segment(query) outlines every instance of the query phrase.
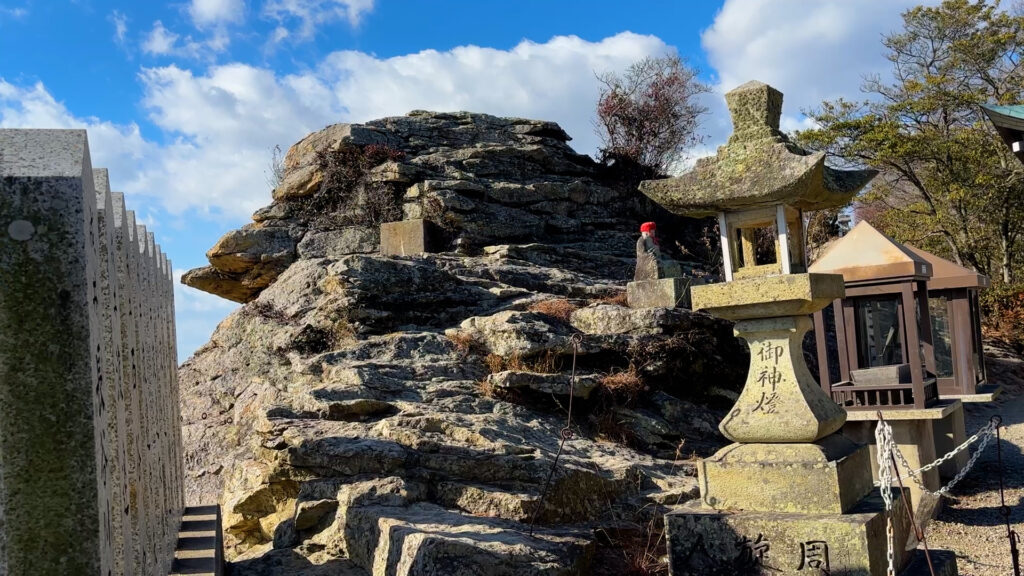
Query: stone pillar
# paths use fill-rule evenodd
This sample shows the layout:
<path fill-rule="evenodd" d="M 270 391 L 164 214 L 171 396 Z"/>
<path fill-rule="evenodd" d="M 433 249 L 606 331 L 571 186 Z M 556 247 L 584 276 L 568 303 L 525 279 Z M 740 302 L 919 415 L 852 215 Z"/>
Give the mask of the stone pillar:
<path fill-rule="evenodd" d="M 112 557 L 110 566 L 103 566 L 102 573 L 126 574 L 126 559 L 124 514 L 127 485 L 124 464 L 126 459 L 125 442 L 125 417 L 122 388 L 124 383 L 121 350 L 122 346 L 120 288 L 116 247 L 114 210 L 107 171 L 101 169 L 94 171 L 97 204 L 98 244 L 98 271 L 97 298 L 99 305 L 104 354 L 102 370 L 102 385 L 98 391 L 95 418 L 97 433 L 97 465 L 100 472 L 100 499 L 101 546 L 109 550 Z"/>
<path fill-rule="evenodd" d="M 115 233 L 118 261 L 118 273 L 122 289 L 120 293 L 122 349 L 121 353 L 124 382 L 122 389 L 125 418 L 125 429 L 127 501 L 123 513 L 127 515 L 126 523 L 130 528 L 129 539 L 126 543 L 128 561 L 125 573 L 140 576 L 145 574 L 145 558 L 143 543 L 147 528 L 140 506 L 140 496 L 143 453 L 140 434 L 141 404 L 141 379 L 139 339 L 138 334 L 139 300 L 140 296 L 137 282 L 139 249 L 136 234 L 134 214 L 126 211 L 123 194 L 114 192 L 112 196 L 114 205 Z"/>
<path fill-rule="evenodd" d="M 932 462 L 964 441 L 963 420 L 963 405 L 961 401 L 946 399 L 926 409 L 894 409 L 881 411 L 883 416 L 892 428 L 894 441 L 911 466 L 916 469 Z M 872 455 L 876 453 L 874 433 L 877 422 L 876 411 L 850 411 L 849 422 L 843 427 L 842 434 L 857 442 L 871 444 Z M 941 502 L 935 497 L 925 494 L 915 482 L 901 469 L 904 486 L 909 489 L 915 514 L 923 520 L 934 517 L 940 510 Z M 942 466 L 922 474 L 922 482 L 931 491 L 938 490 L 942 484 L 940 476 L 947 474 L 954 475 L 966 464 L 967 454 L 962 453 L 946 463 L 948 467 Z M 872 462 L 873 477 L 878 478 L 878 465 L 873 455 Z"/>
<path fill-rule="evenodd" d="M 103 385 L 101 368 L 105 358 L 98 306 L 96 196 L 86 134 L 80 130 L 0 130 L 0 411 L 0 553 L 0 573 L 9 576 L 49 574 L 97 574 L 112 561 L 109 550 L 101 550 L 100 497 L 94 417 L 94 398 Z"/>

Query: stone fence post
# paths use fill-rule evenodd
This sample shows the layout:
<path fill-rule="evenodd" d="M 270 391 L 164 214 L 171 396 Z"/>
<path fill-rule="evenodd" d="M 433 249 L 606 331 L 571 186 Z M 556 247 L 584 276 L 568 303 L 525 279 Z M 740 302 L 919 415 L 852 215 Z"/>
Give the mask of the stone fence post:
<path fill-rule="evenodd" d="M 48 574 L 156 576 L 169 573 L 179 522 L 184 507 L 183 472 L 173 319 L 173 282 L 170 262 L 126 206 L 122 194 L 110 191 L 108 171 L 92 168 L 86 133 L 82 130 L 0 130 L 0 574 L 7 576 Z"/>

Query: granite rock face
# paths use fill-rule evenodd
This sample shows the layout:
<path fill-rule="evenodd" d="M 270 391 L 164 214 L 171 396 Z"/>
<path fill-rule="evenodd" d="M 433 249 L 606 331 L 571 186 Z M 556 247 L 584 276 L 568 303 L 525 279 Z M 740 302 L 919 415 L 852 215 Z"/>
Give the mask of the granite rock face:
<path fill-rule="evenodd" d="M 247 303 L 223 321 L 208 342 L 180 370 L 189 500 L 222 502 L 228 556 L 238 574 L 569 575 L 620 569 L 625 556 L 594 530 L 628 534 L 697 494 L 694 467 L 679 454 L 712 453 L 726 442 L 714 428 L 730 403 L 716 394 L 741 387 L 748 354 L 729 323 L 683 309 L 632 310 L 617 304 L 632 273 L 636 225 L 646 201 L 639 192 L 602 181 L 601 168 L 568 148 L 566 134 L 552 123 L 469 114 L 416 114 L 354 126 L 333 126 L 294 145 L 285 162 L 288 170 L 271 206 L 256 213 L 258 222 L 221 240 L 211 253 L 211 291 Z M 422 207 L 446 238 L 441 252 L 411 257 L 379 255 L 376 231 L 369 226 L 303 216 L 307 201 L 318 206 L 318 169 L 317 150 L 350 144 L 402 150 L 363 172 L 360 186 L 393 185 L 409 219 L 425 216 L 409 205 Z M 543 502 L 541 496 L 565 426 L 574 349 L 578 379 L 573 391 L 572 439 L 567 441 Z M 526 532 L 536 516 L 534 537 Z"/>

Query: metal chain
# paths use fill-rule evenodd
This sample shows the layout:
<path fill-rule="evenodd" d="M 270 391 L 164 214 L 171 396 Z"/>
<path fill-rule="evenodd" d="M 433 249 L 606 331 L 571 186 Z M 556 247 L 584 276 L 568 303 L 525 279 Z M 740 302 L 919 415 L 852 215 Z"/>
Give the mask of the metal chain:
<path fill-rule="evenodd" d="M 965 449 L 971 444 L 984 436 L 983 443 L 979 448 L 978 453 L 982 450 L 981 446 L 988 442 L 994 434 L 999 422 L 995 416 L 988 424 L 963 443 L 942 457 L 933 462 L 914 471 L 916 473 L 925 472 L 936 467 L 949 460 L 961 451 Z"/>
<path fill-rule="evenodd" d="M 950 490 L 966 476 L 976 463 L 978 459 L 996 433 L 999 423 L 998 417 L 994 417 L 989 423 L 966 441 L 942 457 L 929 464 L 916 469 L 911 466 L 893 440 L 891 426 L 881 419 L 876 430 L 876 443 L 881 451 L 882 443 L 878 443 L 879 434 L 883 434 L 889 439 L 883 445 L 888 447 L 910 477 L 921 490 L 936 496 L 948 496 Z M 982 440 L 964 467 L 946 485 L 935 491 L 931 490 L 925 486 L 921 474 L 933 469 L 952 458 L 978 440 Z"/>
<path fill-rule="evenodd" d="M 893 499 L 892 494 L 892 480 L 894 471 L 900 486 L 901 493 L 904 489 L 898 467 L 902 466 L 922 491 L 937 496 L 944 496 L 972 469 L 992 438 L 996 437 L 997 457 L 999 463 L 1000 495 L 1003 502 L 1001 512 L 1005 518 L 1013 559 L 1015 576 L 1021 576 L 1016 545 L 1018 539 L 1009 522 L 1009 508 L 1005 506 L 1005 501 L 1002 474 L 1001 447 L 999 428 L 1002 420 L 998 415 L 992 417 L 988 424 L 964 442 L 945 455 L 931 463 L 916 469 L 912 468 L 893 439 L 892 428 L 878 412 L 878 424 L 875 430 L 877 453 L 876 457 L 879 468 L 879 482 L 880 490 L 887 514 L 887 536 L 888 540 L 887 553 L 887 576 L 895 576 L 894 553 L 894 535 L 892 516 Z M 980 443 L 966 464 L 947 485 L 936 491 L 929 490 L 924 484 L 920 474 L 933 469 L 947 461 L 980 439 Z M 918 528 L 908 503 L 904 503 L 918 541 L 925 544 L 925 552 L 930 571 L 934 573 L 923 530 Z"/>
<path fill-rule="evenodd" d="M 876 459 L 878 464 L 880 492 L 883 500 L 887 518 L 887 576 L 896 576 L 894 557 L 894 531 L 892 513 L 893 502 L 892 491 L 892 469 L 889 462 L 894 444 L 890 430 L 888 434 L 883 426 L 889 426 L 880 418 L 879 423 L 875 430 L 876 444 L 877 448 Z"/>
<path fill-rule="evenodd" d="M 559 430 L 560 442 L 559 447 L 556 453 L 536 507 L 532 515 L 529 527 L 529 536 L 533 536 L 535 524 L 544 504 L 552 478 L 556 470 L 566 442 L 573 437 L 572 424 L 572 406 L 576 381 L 576 366 L 577 356 L 583 340 L 581 333 L 575 333 L 570 338 L 570 342 L 573 348 L 572 365 L 569 387 L 569 395 L 566 425 Z"/>
<path fill-rule="evenodd" d="M 892 436 L 891 428 L 884 420 L 879 410 L 878 415 L 879 423 L 875 431 L 877 447 L 877 459 L 879 467 L 879 476 L 882 482 L 880 491 L 885 505 L 887 520 L 887 562 L 887 576 L 895 576 L 893 516 L 892 479 L 894 473 L 898 483 L 903 506 L 918 543 L 922 544 L 929 571 L 932 576 L 936 576 L 924 530 L 918 526 L 907 492 L 900 474 L 895 455 L 899 451 Z"/>

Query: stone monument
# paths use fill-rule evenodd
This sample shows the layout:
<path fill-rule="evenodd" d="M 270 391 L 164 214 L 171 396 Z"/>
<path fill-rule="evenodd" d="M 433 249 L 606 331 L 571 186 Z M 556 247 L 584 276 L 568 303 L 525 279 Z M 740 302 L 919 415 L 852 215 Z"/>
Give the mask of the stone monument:
<path fill-rule="evenodd" d="M 890 518 L 872 482 L 869 449 L 838 434 L 847 415 L 815 382 L 803 359 L 801 342 L 811 326 L 809 315 L 845 293 L 842 275 L 806 274 L 802 211 L 843 205 L 875 175 L 870 171 L 837 171 L 826 166 L 824 154 L 803 151 L 779 131 L 783 93 L 761 82 L 749 82 L 725 95 L 735 131 L 716 156 L 699 160 L 693 170 L 679 177 L 641 183 L 641 191 L 672 212 L 693 216 L 718 215 L 726 282 L 692 288 L 693 307 L 736 322 L 735 333 L 749 342 L 751 367 L 742 393 L 719 427 L 733 443 L 699 464 L 700 499 L 666 516 L 669 544 L 670 571 L 673 576 L 725 574 L 850 574 L 882 576 L 887 573 L 887 527 L 894 531 L 894 569 L 905 567 L 910 555 L 903 549 L 910 529 L 899 500 Z M 769 228 L 775 239 L 775 254 L 760 254 L 755 245 L 758 229 Z"/>
<path fill-rule="evenodd" d="M 688 281 L 682 275 L 681 268 L 677 262 L 663 256 L 657 236 L 656 226 L 655 222 L 644 222 L 640 228 L 641 235 L 636 244 L 636 266 L 633 282 L 627 283 L 627 297 L 628 305 L 633 308 L 674 307 L 681 305 L 688 305 L 687 296 Z"/>

